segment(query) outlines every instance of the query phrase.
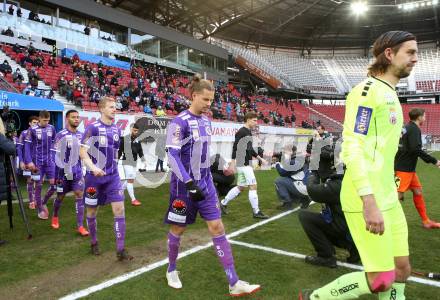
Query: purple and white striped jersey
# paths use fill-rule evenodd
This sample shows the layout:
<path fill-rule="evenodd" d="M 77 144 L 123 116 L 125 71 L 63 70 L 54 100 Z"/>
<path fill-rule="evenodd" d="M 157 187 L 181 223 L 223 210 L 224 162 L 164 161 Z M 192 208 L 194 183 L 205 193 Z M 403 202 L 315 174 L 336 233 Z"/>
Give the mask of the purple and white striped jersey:
<path fill-rule="evenodd" d="M 25 141 L 24 161 L 27 165 L 32 162 L 37 165 L 53 165 L 53 152 L 52 152 L 55 139 L 56 131 L 53 125 L 48 124 L 45 128 L 38 125 L 28 129 Z"/>
<path fill-rule="evenodd" d="M 54 154 L 56 166 L 56 178 L 61 179 L 65 176 L 69 180 L 77 179 L 82 177 L 82 167 L 81 160 L 79 156 L 79 152 L 82 138 L 83 134 L 79 131 L 75 132 L 69 131 L 68 129 L 64 129 L 56 134 L 54 148 L 55 154 Z"/>
<path fill-rule="evenodd" d="M 170 156 L 170 165 L 173 171 L 171 179 L 171 183 L 178 181 L 186 182 L 191 179 L 197 181 L 210 178 L 210 159 L 209 152 L 211 137 L 211 121 L 205 116 L 199 116 L 192 114 L 189 110 L 185 110 L 172 120 L 168 127 L 166 146 L 170 155 L 177 150 L 178 154 Z M 182 162 L 177 162 L 178 159 Z"/>
<path fill-rule="evenodd" d="M 96 166 L 104 171 L 106 175 L 111 175 L 118 174 L 118 152 L 120 144 L 121 135 L 121 131 L 115 124 L 109 125 L 104 124 L 100 119 L 87 126 L 83 135 L 81 145 L 88 148 L 88 153 L 92 160 L 92 161 Z M 91 173 L 88 169 L 87 173 Z"/>

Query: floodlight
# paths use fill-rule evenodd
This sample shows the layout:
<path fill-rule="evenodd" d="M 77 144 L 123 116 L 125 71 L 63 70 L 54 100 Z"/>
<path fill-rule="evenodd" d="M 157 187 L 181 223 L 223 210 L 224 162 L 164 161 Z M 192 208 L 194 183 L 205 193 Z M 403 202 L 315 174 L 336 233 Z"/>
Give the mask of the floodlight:
<path fill-rule="evenodd" d="M 366 2 L 362 2 L 358 1 L 360 2 L 354 2 L 351 4 L 351 8 L 354 13 L 358 15 L 361 14 L 366 13 L 364 12 L 368 11 L 368 6 Z"/>

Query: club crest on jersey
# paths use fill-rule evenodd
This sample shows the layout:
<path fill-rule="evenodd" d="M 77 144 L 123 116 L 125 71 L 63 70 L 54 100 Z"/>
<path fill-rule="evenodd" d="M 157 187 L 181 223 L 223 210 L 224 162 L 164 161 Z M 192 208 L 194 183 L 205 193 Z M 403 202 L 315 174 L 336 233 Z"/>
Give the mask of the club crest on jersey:
<path fill-rule="evenodd" d="M 86 196 L 87 198 L 96 199 L 97 197 L 97 189 L 94 187 L 88 187 L 86 190 Z"/>
<path fill-rule="evenodd" d="M 177 199 L 175 199 L 172 203 L 172 208 L 173 212 L 179 215 L 185 215 L 187 210 L 187 207 L 185 201 Z"/>
<path fill-rule="evenodd" d="M 118 134 L 114 134 L 114 141 L 118 142 L 119 140 L 119 135 Z"/>
<path fill-rule="evenodd" d="M 48 137 L 52 137 L 52 130 L 50 129 L 48 129 L 47 134 Z"/>
<path fill-rule="evenodd" d="M 366 135 L 368 134 L 368 130 L 372 115 L 372 108 L 361 106 L 359 106 L 355 121 L 354 132 L 357 133 L 361 134 Z"/>
<path fill-rule="evenodd" d="M 392 125 L 395 125 L 397 122 L 397 114 L 395 110 L 394 109 L 390 109 L 389 120 Z"/>

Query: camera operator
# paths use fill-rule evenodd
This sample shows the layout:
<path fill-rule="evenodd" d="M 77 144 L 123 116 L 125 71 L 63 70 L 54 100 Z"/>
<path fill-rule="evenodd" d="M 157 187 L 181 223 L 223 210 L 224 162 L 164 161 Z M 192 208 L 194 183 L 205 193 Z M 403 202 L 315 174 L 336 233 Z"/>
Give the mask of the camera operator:
<path fill-rule="evenodd" d="M 324 125 L 319 125 L 313 137 L 309 141 L 306 152 L 311 157 L 310 169 L 314 169 L 313 167 L 316 162 L 314 161 L 315 159 L 313 156 L 312 149 L 321 148 L 320 152 L 319 161 L 319 165 L 317 170 L 312 171 L 313 174 L 318 176 L 321 182 L 325 182 L 327 178 L 329 178 L 331 174 L 335 172 L 334 165 L 334 154 L 333 147 L 329 142 L 333 139 L 331 135 L 326 131 Z M 321 145 L 326 145 L 322 147 Z"/>
<path fill-rule="evenodd" d="M 307 208 L 310 202 L 307 192 L 306 186 L 308 178 L 308 164 L 305 157 L 300 158 L 300 157 L 296 155 L 297 148 L 294 144 L 291 149 L 289 149 L 283 153 L 281 159 L 282 163 L 278 162 L 274 165 L 280 176 L 275 181 L 275 185 L 278 198 L 282 203 L 281 205 L 276 208 L 286 210 L 293 209 L 293 202 L 300 202 L 302 208 Z"/>
<path fill-rule="evenodd" d="M 348 250 L 350 254 L 346 261 L 350 263 L 357 263 L 360 258 L 356 247 L 351 237 L 342 209 L 340 201 L 340 193 L 343 176 L 343 174 L 336 174 L 334 163 L 328 166 L 329 170 L 322 170 L 322 172 L 329 175 L 323 184 L 317 173 L 310 175 L 307 186 L 307 191 L 310 198 L 317 203 L 321 203 L 322 207 L 321 213 L 317 213 L 305 210 L 299 212 L 299 219 L 304 230 L 317 252 L 317 256 L 306 256 L 305 261 L 310 264 L 334 268 L 337 266 L 334 246 Z M 326 157 L 330 154 L 326 152 L 320 154 Z M 334 154 L 334 145 L 329 147 Z"/>
<path fill-rule="evenodd" d="M 8 186 L 9 178 L 6 178 L 6 168 L 8 159 L 10 155 L 15 155 L 15 146 L 12 140 L 6 138 L 5 134 L 6 134 L 4 125 L 2 120 L 0 120 L 0 203 L 2 200 L 6 200 L 11 196 L 10 191 L 10 186 Z M 0 239 L 0 246 L 6 242 Z"/>

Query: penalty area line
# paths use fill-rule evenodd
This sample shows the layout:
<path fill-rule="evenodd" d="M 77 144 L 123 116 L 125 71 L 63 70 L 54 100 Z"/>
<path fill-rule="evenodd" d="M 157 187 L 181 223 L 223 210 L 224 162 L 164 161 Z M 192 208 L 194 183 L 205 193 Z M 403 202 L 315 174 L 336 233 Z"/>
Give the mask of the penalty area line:
<path fill-rule="evenodd" d="M 156 269 L 168 264 L 168 258 L 166 258 L 161 260 L 143 267 L 134 270 L 130 272 L 105 281 L 96 285 L 87 288 L 82 290 L 77 291 L 60 298 L 60 300 L 73 300 L 85 297 L 91 294 L 125 281 Z M 300 206 L 296 208 L 276 215 L 268 219 L 256 223 L 238 230 L 225 236 L 229 239 L 235 237 L 273 221 L 277 220 L 293 213 L 299 210 Z M 179 253 L 177 260 L 208 248 L 212 245 L 212 241 L 203 245 L 200 245 L 187 250 Z"/>
<path fill-rule="evenodd" d="M 290 252 L 282 250 L 264 246 L 249 243 L 233 240 L 229 240 L 230 244 L 235 245 L 246 247 L 251 249 L 255 249 L 264 251 L 280 255 L 282 255 L 304 260 L 306 255 L 300 253 Z M 407 280 L 417 283 L 427 285 L 435 287 L 440 287 L 440 282 L 433 280 L 410 276 Z M 358 265 L 337 261 L 338 266 L 339 266 L 351 269 L 363 271 L 363 267 Z"/>

